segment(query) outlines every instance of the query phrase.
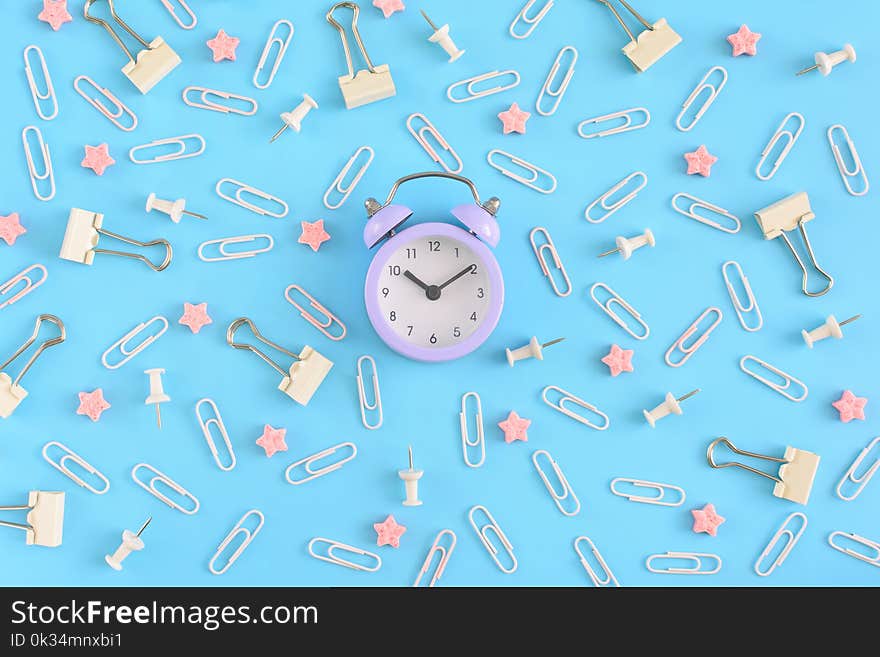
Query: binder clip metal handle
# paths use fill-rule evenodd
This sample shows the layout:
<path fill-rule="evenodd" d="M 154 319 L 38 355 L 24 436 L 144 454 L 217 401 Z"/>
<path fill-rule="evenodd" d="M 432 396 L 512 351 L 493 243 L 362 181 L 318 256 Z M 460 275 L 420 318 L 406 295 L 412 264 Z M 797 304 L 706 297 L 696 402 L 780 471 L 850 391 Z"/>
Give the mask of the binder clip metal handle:
<path fill-rule="evenodd" d="M 240 317 L 232 322 L 228 328 L 226 338 L 228 345 L 234 348 L 251 351 L 276 370 L 283 376 L 287 376 L 288 372 L 275 362 L 265 353 L 255 346 L 247 343 L 235 342 L 235 334 L 239 328 L 245 325 L 251 330 L 257 340 L 291 357 L 296 361 L 302 360 L 298 355 L 275 343 L 264 337 L 259 331 L 251 319 L 244 317 Z"/>

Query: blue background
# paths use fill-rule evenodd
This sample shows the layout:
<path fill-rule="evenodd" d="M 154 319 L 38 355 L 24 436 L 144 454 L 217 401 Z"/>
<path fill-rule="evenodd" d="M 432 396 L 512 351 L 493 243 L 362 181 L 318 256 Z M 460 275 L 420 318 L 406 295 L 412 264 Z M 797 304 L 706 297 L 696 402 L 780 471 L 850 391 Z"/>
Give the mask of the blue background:
<path fill-rule="evenodd" d="M 21 504 L 30 489 L 68 490 L 64 544 L 58 550 L 25 546 L 21 531 L 0 530 L 1 582 L 10 585 L 410 585 L 437 531 L 451 527 L 459 541 L 442 581 L 446 585 L 589 585 L 571 546 L 576 535 L 590 535 L 623 585 L 877 585 L 880 572 L 830 549 L 825 538 L 834 529 L 880 538 L 880 484 L 875 482 L 852 504 L 837 500 L 832 490 L 857 453 L 877 433 L 876 247 L 880 233 L 875 192 L 857 199 L 844 191 L 824 134 L 830 124 L 846 125 L 870 174 L 880 155 L 873 129 L 877 50 L 871 29 L 880 17 L 875 3 L 770 2 L 708 3 L 640 0 L 636 7 L 652 20 L 665 16 L 684 42 L 645 74 L 637 75 L 620 51 L 626 36 L 606 9 L 594 2 L 558 2 L 528 41 L 513 41 L 506 31 L 521 2 L 426 1 L 423 6 L 468 54 L 449 65 L 414 3 L 388 20 L 362 1 L 361 31 L 374 63 L 389 63 L 399 93 L 392 99 L 346 112 L 336 82 L 345 67 L 337 32 L 323 20 L 329 2 L 191 2 L 200 22 L 192 32 L 179 29 L 157 2 L 119 2 L 119 14 L 146 37 L 163 34 L 184 63 L 144 97 L 118 72 L 126 58 L 105 33 L 78 14 L 56 34 L 36 19 L 39 2 L 5 3 L 9 31 L 0 48 L 7 95 L 1 108 L 0 213 L 19 212 L 28 231 L 12 249 L 0 243 L 0 281 L 36 261 L 50 268 L 46 285 L 0 313 L 0 355 L 10 354 L 30 332 L 37 313 L 52 312 L 67 323 L 68 341 L 44 355 L 23 381 L 31 396 L 0 427 L 0 503 Z M 481 350 L 458 362 L 430 366 L 404 360 L 382 345 L 368 323 L 362 300 L 362 280 L 371 256 L 361 241 L 364 197 L 383 198 L 396 177 L 432 166 L 404 126 L 411 112 L 424 112 L 458 151 L 483 196 L 501 196 L 502 239 L 496 252 L 506 278 L 507 300 L 499 326 Z M 252 318 L 265 335 L 293 349 L 310 343 L 337 364 L 311 403 L 301 408 L 276 390 L 277 374 L 252 355 L 225 346 L 225 327 L 240 314 Z M 133 261 L 99 255 L 89 268 L 56 257 L 71 206 L 105 213 L 105 228 L 141 239 L 169 238 L 176 252 L 170 269 L 158 274 Z M 822 455 L 807 508 L 773 497 L 771 482 L 737 470 L 715 471 L 706 466 L 705 446 L 722 434 L 743 448 L 780 457 L 788 444 Z M 764 243 L 752 212 L 801 189 L 808 192 L 817 218 L 807 226 L 820 262 L 837 279 L 832 293 L 815 300 L 800 294 L 800 272 L 782 242 Z M 515 101 L 529 111 L 558 49 L 568 43 L 580 50 L 575 76 L 558 112 L 548 119 L 533 113 L 526 136 L 502 136 L 496 114 Z M 107 474 L 113 489 L 101 498 L 77 487 L 43 462 L 39 451 L 48 440 L 60 440 Z M 198 496 L 203 507 L 193 518 L 170 510 L 133 484 L 129 469 L 141 460 L 158 467 Z M 38 124 L 51 148 L 59 193 L 47 204 L 32 197 L 21 150 L 20 130 Z M 51 123 L 35 118 L 20 55 L 29 42 L 42 46 L 57 90 L 61 114 Z M 765 327 L 755 335 L 740 329 L 723 285 L 719 265 L 729 258 L 742 263 L 765 314 Z M 155 345 L 117 372 L 101 367 L 100 353 L 135 325 L 158 313 L 167 316 L 172 327 Z M 203 395 L 217 400 L 239 458 L 234 472 L 217 470 L 196 423 L 192 406 Z M 356 441 L 360 453 L 343 470 L 294 489 L 282 477 L 287 464 L 341 441 Z M 265 512 L 265 529 L 225 576 L 210 576 L 206 565 L 223 536 L 250 507 Z M 474 503 L 487 505 L 516 548 L 520 570 L 503 576 L 468 526 L 467 511 Z M 238 178 L 286 199 L 292 211 L 282 220 L 260 217 L 219 200 L 212 189 L 220 177 Z M 650 340 L 632 341 L 593 305 L 586 291 L 601 279 L 632 301 L 651 325 Z M 469 389 L 482 394 L 488 453 L 484 467 L 472 471 L 462 463 L 458 418 L 460 395 Z M 135 133 L 121 133 L 73 92 L 71 80 L 84 72 L 112 90 L 141 117 Z M 804 509 L 810 527 L 783 567 L 764 580 L 752 572 L 754 560 L 787 514 Z M 760 183 L 752 173 L 762 148 L 790 110 L 805 114 L 805 132 L 773 181 Z M 711 65 L 726 65 L 730 82 L 693 132 L 681 133 L 672 125 L 682 102 Z M 484 157 L 491 148 L 503 148 L 552 171 L 559 179 L 556 193 L 542 196 L 489 169 Z M 191 132 L 204 134 L 208 150 L 199 158 L 147 166 L 130 164 L 126 151 L 136 144 Z M 309 558 L 305 544 L 318 535 L 379 551 L 385 564 L 375 575 L 351 571 Z M 348 323 L 348 338 L 331 343 L 303 321 L 282 297 L 291 282 L 304 286 Z M 208 265 L 195 257 L 203 240 L 255 232 L 272 233 L 275 251 L 250 260 Z M 803 379 L 811 390 L 805 403 L 793 404 L 739 372 L 738 359 L 752 352 Z M 686 505 L 673 509 L 632 503 L 610 494 L 607 483 L 616 475 L 672 483 L 687 489 Z M 668 345 L 710 304 L 723 308 L 724 322 L 686 366 L 675 370 L 662 363 Z M 452 105 L 444 95 L 449 83 L 497 68 L 519 69 L 523 81 L 515 90 L 463 105 Z M 354 360 L 367 352 L 378 360 L 386 424 L 373 433 L 360 426 Z M 538 269 L 527 236 L 533 225 L 549 227 L 575 287 L 571 297 L 556 298 Z M 228 116 L 185 107 L 179 95 L 187 84 L 212 87 L 257 97 L 261 109 L 255 117 Z M 556 384 L 596 404 L 612 417 L 610 430 L 596 433 L 547 408 L 539 394 L 547 384 Z M 714 577 L 672 577 L 648 573 L 644 557 L 669 550 L 718 553 L 725 565 Z M 641 168 L 650 180 L 638 199 L 600 226 L 585 222 L 583 208 L 623 176 Z M 281 16 L 293 20 L 296 35 L 272 87 L 259 92 L 250 80 L 270 27 Z M 470 198 L 459 186 L 431 181 L 407 185 L 397 197 L 425 220 L 449 218 L 447 209 Z M 575 519 L 559 514 L 529 460 L 535 449 L 547 449 L 557 459 L 583 504 Z M 599 140 L 580 140 L 575 127 L 582 119 L 642 104 L 653 112 L 648 129 Z M 322 207 L 322 193 L 355 148 L 373 145 L 376 160 L 347 204 L 336 212 Z M 672 212 L 668 201 L 679 190 L 716 202 L 744 220 L 737 235 L 719 233 Z M 793 76 L 818 50 L 833 50 L 853 42 L 860 60 L 822 75 Z M 114 573 L 102 558 L 150 514 L 145 548 Z M 799 330 L 861 312 L 865 318 L 844 328 L 846 338 L 806 349 Z M 568 340 L 547 350 L 545 359 L 507 367 L 502 349 L 526 343 L 531 335 Z M 208 223 L 143 212 L 150 191 L 164 198 L 186 197 L 190 209 L 210 216 Z M 703 392 L 684 403 L 685 414 L 648 428 L 640 410 L 697 387 Z M 404 508 L 398 470 L 406 465 L 406 445 L 414 447 L 424 507 Z M 289 131 L 271 146 L 267 141 L 305 91 L 319 102 L 298 135 Z M 594 256 L 649 226 L 658 242 L 629 261 Z M 869 398 L 866 422 L 840 423 L 831 404 L 847 388 Z M 711 501 L 727 520 L 717 538 L 691 533 L 691 510 Z M 101 386 L 112 406 L 97 424 L 75 414 L 78 392 Z M 744 22 L 762 34 L 757 57 L 732 58 L 725 38 Z M 106 142 L 117 162 L 102 178 L 79 166 L 84 145 Z M 158 432 L 143 369 L 165 367 L 164 430 Z M 213 64 L 205 42 L 220 28 L 241 39 L 237 61 Z M 612 342 L 635 350 L 635 373 L 612 378 L 600 360 Z M 686 175 L 682 154 L 704 143 L 719 159 L 708 179 Z M 184 302 L 208 302 L 214 323 L 195 336 L 177 322 Z M 532 420 L 528 443 L 505 444 L 496 425 L 512 409 Z M 399 549 L 375 548 L 373 525 L 392 513 L 407 529 Z M 317 253 L 298 243 L 299 221 L 323 218 L 333 239 Z M 265 423 L 287 428 L 288 452 L 268 459 L 254 443 Z"/>

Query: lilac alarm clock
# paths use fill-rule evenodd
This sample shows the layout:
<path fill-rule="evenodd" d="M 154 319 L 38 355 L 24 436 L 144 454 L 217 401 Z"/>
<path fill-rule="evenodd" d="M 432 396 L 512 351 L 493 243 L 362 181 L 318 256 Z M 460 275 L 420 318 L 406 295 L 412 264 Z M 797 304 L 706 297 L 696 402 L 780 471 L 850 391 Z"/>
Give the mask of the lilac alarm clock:
<path fill-rule="evenodd" d="M 392 349 L 403 355 L 417 360 L 435 362 L 455 359 L 471 353 L 487 339 L 496 326 L 503 308 L 504 286 L 500 267 L 490 247 L 495 247 L 500 239 L 500 229 L 495 216 L 501 201 L 493 197 L 482 205 L 474 182 L 459 175 L 440 172 L 426 172 L 408 175 L 396 181 L 383 205 L 371 197 L 365 203 L 369 218 L 364 230 L 364 242 L 370 249 L 385 241 L 374 257 L 367 273 L 365 285 L 365 304 L 370 321 L 381 339 Z M 422 223 L 398 232 L 399 227 L 414 213 L 408 207 L 390 204 L 400 186 L 407 181 L 428 177 L 448 178 L 467 184 L 475 202 L 457 206 L 450 211 L 467 229 L 445 223 Z"/>

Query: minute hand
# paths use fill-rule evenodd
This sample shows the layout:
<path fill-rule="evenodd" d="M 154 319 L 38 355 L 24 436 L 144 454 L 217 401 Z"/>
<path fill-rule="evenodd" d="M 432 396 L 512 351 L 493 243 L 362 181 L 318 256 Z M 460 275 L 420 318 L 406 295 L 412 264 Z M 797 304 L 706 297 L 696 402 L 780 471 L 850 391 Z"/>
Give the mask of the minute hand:
<path fill-rule="evenodd" d="M 441 290 L 471 271 L 475 270 L 476 266 L 475 264 L 471 264 L 461 271 L 439 286 Z"/>

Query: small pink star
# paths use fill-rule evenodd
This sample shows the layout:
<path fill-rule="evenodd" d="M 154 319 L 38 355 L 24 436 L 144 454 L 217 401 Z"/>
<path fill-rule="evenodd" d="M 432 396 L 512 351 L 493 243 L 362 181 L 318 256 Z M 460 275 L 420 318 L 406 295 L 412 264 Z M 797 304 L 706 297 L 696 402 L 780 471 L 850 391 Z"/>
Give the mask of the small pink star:
<path fill-rule="evenodd" d="M 102 176 L 107 168 L 116 163 L 109 153 L 109 148 L 107 143 L 103 143 L 98 146 L 85 145 L 85 157 L 80 164 L 86 168 L 91 168 L 97 175 Z"/>
<path fill-rule="evenodd" d="M 298 240 L 299 243 L 306 244 L 310 246 L 314 252 L 318 251 L 322 243 L 330 240 L 331 236 L 324 230 L 324 220 L 320 219 L 314 222 L 301 221 L 301 235 Z"/>
<path fill-rule="evenodd" d="M 725 518 L 717 514 L 713 504 L 706 504 L 703 509 L 695 509 L 691 511 L 694 519 L 693 530 L 696 533 L 704 532 L 713 537 L 717 535 L 717 528 L 725 522 Z"/>
<path fill-rule="evenodd" d="M 240 42 L 240 38 L 228 36 L 221 28 L 215 37 L 206 42 L 208 46 L 213 52 L 213 60 L 215 63 L 227 59 L 232 61 L 236 61 L 236 49 Z"/>
<path fill-rule="evenodd" d="M 373 0 L 373 6 L 379 8 L 383 13 L 385 20 L 398 11 L 405 11 L 405 6 L 402 0 Z"/>
<path fill-rule="evenodd" d="M 634 372 L 631 360 L 635 350 L 622 350 L 618 345 L 613 344 L 609 353 L 600 360 L 609 367 L 611 375 L 615 377 L 624 372 Z"/>
<path fill-rule="evenodd" d="M 531 423 L 531 420 L 520 417 L 515 411 L 511 411 L 506 419 L 498 424 L 504 433 L 505 442 L 509 444 L 516 440 L 527 441 L 527 430 Z"/>
<path fill-rule="evenodd" d="M 285 441 L 286 429 L 282 428 L 276 429 L 267 424 L 265 424 L 262 436 L 256 440 L 256 444 L 262 447 L 265 451 L 267 457 L 271 457 L 279 451 L 284 452 L 289 451 Z"/>
<path fill-rule="evenodd" d="M 752 56 L 757 54 L 756 46 L 757 42 L 762 36 L 760 33 L 752 32 L 744 23 L 736 33 L 727 36 L 727 40 L 733 48 L 732 56 L 736 57 L 744 54 Z"/>
<path fill-rule="evenodd" d="M 103 389 L 99 388 L 91 392 L 82 392 L 78 393 L 80 403 L 76 413 L 79 415 L 84 415 L 90 418 L 93 422 L 97 422 L 103 412 L 112 406 L 103 398 Z"/>
<path fill-rule="evenodd" d="M 868 399 L 855 396 L 850 390 L 845 390 L 839 400 L 832 402 L 832 406 L 838 410 L 841 422 L 847 423 L 854 419 L 865 420 L 864 408 L 867 403 Z"/>
<path fill-rule="evenodd" d="M 21 225 L 18 213 L 14 212 L 7 216 L 0 215 L 0 237 L 8 246 L 13 246 L 17 238 L 27 232 L 25 228 Z"/>
<path fill-rule="evenodd" d="M 397 523 L 391 514 L 382 522 L 373 524 L 374 529 L 377 533 L 377 546 L 389 545 L 395 548 L 399 548 L 399 539 L 406 532 L 406 527 Z"/>
<path fill-rule="evenodd" d="M 526 134 L 526 122 L 532 114 L 520 109 L 517 103 L 513 103 L 508 110 L 499 113 L 497 116 L 501 121 L 503 125 L 503 134 L 507 134 L 514 132 L 521 134 Z"/>
<path fill-rule="evenodd" d="M 213 323 L 207 312 L 207 303 L 193 304 L 184 302 L 184 312 L 178 323 L 186 326 L 190 328 L 193 334 L 197 334 L 204 326 Z"/>
<path fill-rule="evenodd" d="M 706 177 L 710 175 L 712 165 L 717 162 L 718 158 L 710 154 L 704 145 L 702 145 L 694 152 L 685 153 L 684 156 L 688 164 L 687 175 L 697 174 Z"/>
<path fill-rule="evenodd" d="M 72 22 L 72 18 L 67 9 L 67 0 L 43 0 L 43 9 L 38 15 L 38 19 L 48 23 L 54 31 L 59 30 L 62 24 L 68 22 Z"/>

